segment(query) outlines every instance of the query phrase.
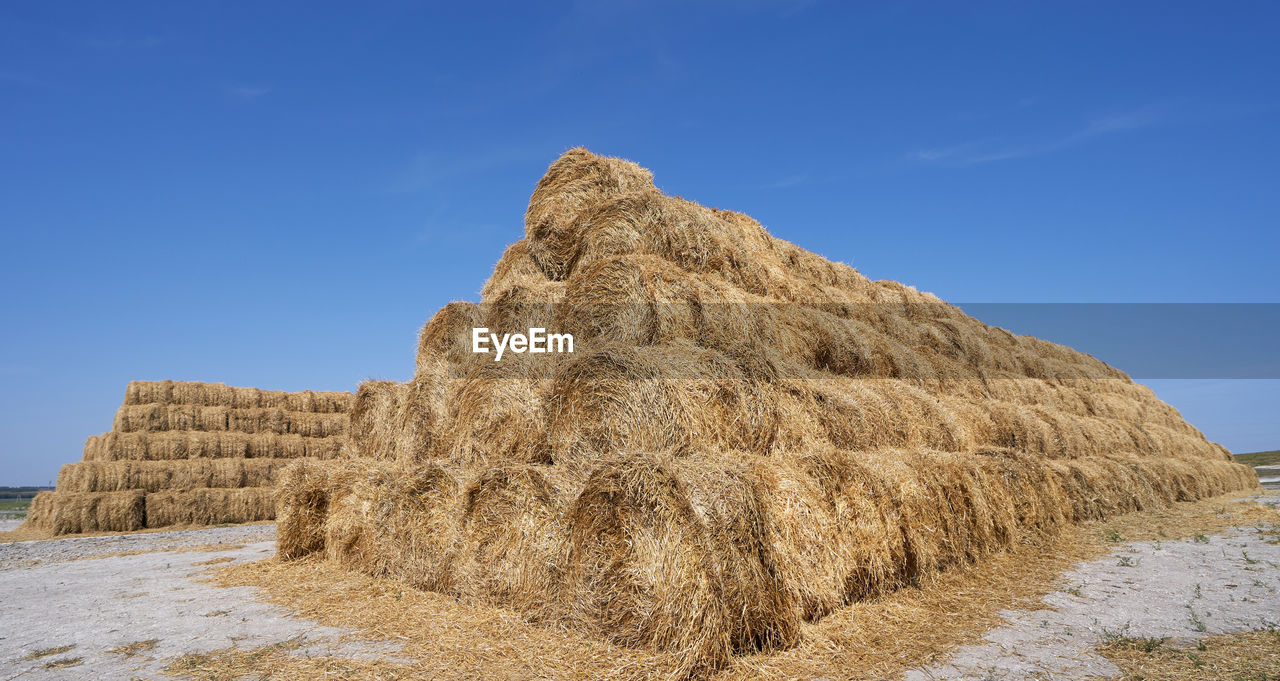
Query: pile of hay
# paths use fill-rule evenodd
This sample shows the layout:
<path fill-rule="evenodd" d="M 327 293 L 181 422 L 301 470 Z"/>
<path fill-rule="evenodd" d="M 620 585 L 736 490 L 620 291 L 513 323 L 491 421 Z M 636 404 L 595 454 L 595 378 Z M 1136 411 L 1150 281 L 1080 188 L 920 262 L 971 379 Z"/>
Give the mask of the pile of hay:
<path fill-rule="evenodd" d="M 55 491 L 40 493 L 32 502 L 26 525 L 58 534 L 132 530 L 173 525 L 206 525 L 270 520 L 275 517 L 274 484 L 285 464 L 297 459 L 332 459 L 340 455 L 347 440 L 348 413 L 354 397 L 349 393 L 317 392 L 288 393 L 192 382 L 134 382 L 130 383 L 111 432 L 88 438 L 82 462 L 62 466 Z"/>
<path fill-rule="evenodd" d="M 669 653 L 677 671 L 692 673 L 721 666 L 735 653 L 791 646 L 800 638 L 801 625 L 848 603 L 909 585 L 1076 522 L 1257 486 L 1256 476 L 1121 371 L 1066 347 L 988 326 L 930 295 L 891 281 L 872 282 L 854 270 L 771 236 L 747 215 L 705 207 L 658 192 L 645 168 L 575 148 L 554 163 L 531 196 L 524 238 L 507 248 L 477 303 L 454 302 L 441 309 L 420 331 L 416 376 L 405 384 L 374 380 L 361 385 L 351 411 L 352 459 L 291 465 L 280 478 L 279 554 L 289 559 L 315 552 L 367 574 L 391 576 L 462 599 L 514 608 L 533 621 L 572 627 L 614 642 Z M 574 354 L 472 354 L 471 329 L 483 326 L 498 334 L 538 327 L 575 336 Z"/>

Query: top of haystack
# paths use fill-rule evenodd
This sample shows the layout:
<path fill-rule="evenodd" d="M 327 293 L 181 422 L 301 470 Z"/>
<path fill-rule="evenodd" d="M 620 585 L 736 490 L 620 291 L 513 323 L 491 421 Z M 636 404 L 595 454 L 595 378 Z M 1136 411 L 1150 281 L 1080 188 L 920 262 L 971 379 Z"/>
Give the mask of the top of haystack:
<path fill-rule="evenodd" d="M 553 162 L 530 197 L 524 238 L 508 247 L 483 288 L 481 304 L 455 301 L 438 312 L 423 328 L 419 344 L 413 437 L 395 457 L 452 461 L 576 462 L 587 467 L 614 452 L 630 450 L 800 452 L 822 447 L 856 450 L 888 446 L 925 446 L 952 452 L 1004 446 L 1055 458 L 1107 452 L 1158 451 L 1219 459 L 1226 455 L 1144 387 L 1092 356 L 1046 341 L 988 326 L 928 293 L 891 281 L 871 281 L 847 264 L 831 261 L 769 234 L 759 223 L 742 213 L 709 208 L 658 191 L 651 172 L 636 164 L 574 148 Z M 573 355 L 508 355 L 501 361 L 471 351 L 471 329 L 483 326 L 498 334 L 538 327 L 575 336 Z M 655 379 L 694 379 L 705 387 L 656 390 Z M 506 423 L 474 424 L 510 410 Z M 461 381 L 444 390 L 443 377 Z"/>

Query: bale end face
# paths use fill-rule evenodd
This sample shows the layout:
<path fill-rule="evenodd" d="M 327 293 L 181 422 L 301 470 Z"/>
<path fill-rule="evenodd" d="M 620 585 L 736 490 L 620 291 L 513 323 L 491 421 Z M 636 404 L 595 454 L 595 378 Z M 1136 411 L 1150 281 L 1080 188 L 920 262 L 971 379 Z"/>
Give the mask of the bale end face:
<path fill-rule="evenodd" d="M 582 625 L 619 644 L 658 649 L 676 654 L 688 670 L 722 667 L 731 655 L 733 626 L 725 606 L 724 587 L 716 568 L 715 550 L 674 469 L 667 463 L 647 457 L 636 460 L 623 460 L 603 466 L 590 477 L 569 514 L 569 568 L 568 581 L 574 613 Z"/>

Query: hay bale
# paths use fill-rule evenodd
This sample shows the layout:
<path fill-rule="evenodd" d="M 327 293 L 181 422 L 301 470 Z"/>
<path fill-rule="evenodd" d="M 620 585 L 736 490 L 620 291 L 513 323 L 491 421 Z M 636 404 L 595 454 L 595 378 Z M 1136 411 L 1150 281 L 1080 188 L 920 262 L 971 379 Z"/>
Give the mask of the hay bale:
<path fill-rule="evenodd" d="M 170 489 L 183 490 L 205 487 L 213 488 L 266 487 L 274 486 L 277 474 L 287 464 L 288 460 L 231 458 L 187 461 L 160 460 L 156 461 L 89 461 L 64 465 L 58 475 L 57 490 L 71 492 L 100 492 L 134 490 L 154 492 Z"/>
<path fill-rule="evenodd" d="M 396 416 L 400 411 L 407 385 L 392 381 L 368 380 L 359 385 L 350 415 L 350 438 L 358 456 L 377 459 L 395 459 L 394 435 L 398 424 Z"/>
<path fill-rule="evenodd" d="M 462 492 L 457 542 L 450 568 L 457 591 L 464 591 L 475 600 L 514 607 L 535 620 L 554 618 L 556 604 L 553 594 L 563 579 L 564 511 L 567 505 L 566 490 L 558 488 L 554 481 L 554 468 L 517 464 L 484 469 Z"/>
<path fill-rule="evenodd" d="M 162 527 L 174 525 L 195 526 L 253 522 L 275 519 L 275 491 L 272 486 L 251 488 L 227 489 L 202 488 L 187 490 L 168 490 L 145 494 L 146 527 Z"/>
<path fill-rule="evenodd" d="M 348 494 L 360 468 L 348 462 L 324 462 L 305 459 L 290 463 L 282 472 L 276 488 L 277 556 L 282 559 L 295 559 L 325 548 L 325 528 L 330 509 L 337 499 Z"/>
<path fill-rule="evenodd" d="M 713 550 L 722 587 L 722 598 L 730 629 L 730 644 L 733 651 L 787 648 L 800 640 L 801 612 L 787 590 L 782 558 L 776 552 L 777 519 L 769 502 L 770 488 L 760 469 L 768 464 L 768 458 L 735 453 L 730 455 L 699 460 L 689 459 L 675 461 L 674 465 L 689 495 L 689 500 L 702 522 Z"/>
<path fill-rule="evenodd" d="M 484 315 L 480 308 L 473 303 L 465 301 L 454 301 L 441 308 L 421 329 L 416 357 L 419 370 L 441 360 L 445 361 L 452 365 L 463 365 L 471 359 L 471 328 L 484 326 Z"/>
<path fill-rule="evenodd" d="M 598 157 L 580 147 L 567 152 L 550 167 L 533 192 L 525 218 L 529 255 L 546 277 L 553 280 L 563 280 L 575 263 L 578 253 L 577 244 L 581 239 L 582 224 L 577 221 L 579 214 L 612 197 L 653 187 L 652 173 L 633 163 L 617 159 Z"/>
<path fill-rule="evenodd" d="M 901 524 L 901 510 L 893 503 L 886 482 L 858 463 L 858 458 L 848 453 L 829 449 L 788 462 L 759 462 L 754 468 L 769 491 L 761 496 L 768 507 L 772 553 L 778 562 L 783 591 L 800 619 L 813 620 L 852 600 L 871 596 L 900 584 L 906 550 Z"/>
<path fill-rule="evenodd" d="M 670 652 L 680 660 L 678 670 L 687 673 L 723 665 L 731 655 L 734 626 L 725 606 L 724 587 L 715 556 L 716 550 L 672 463 L 644 455 L 603 464 L 591 476 L 568 514 L 569 551 L 566 577 L 576 624 L 619 645 L 649 647 Z"/>
<path fill-rule="evenodd" d="M 233 408 L 218 406 L 214 407 L 173 404 L 148 404 L 144 405 L 123 405 L 116 414 L 113 431 L 119 433 L 142 432 L 184 431 L 291 434 L 309 437 L 344 436 L 349 418 L 344 413 L 323 413 L 295 412 L 277 408 Z"/>
<path fill-rule="evenodd" d="M 138 490 L 115 492 L 92 492 L 84 493 L 55 491 L 39 493 L 33 500 L 25 525 L 59 534 L 103 532 L 136 531 L 146 526 L 145 492 Z"/>
<path fill-rule="evenodd" d="M 465 379 L 454 381 L 448 394 L 449 412 L 441 417 L 440 436 L 432 453 L 435 458 L 455 463 L 501 462 L 550 463 L 552 455 L 542 416 L 545 379 L 540 379 L 536 371 L 537 359 L 530 355 L 519 355 L 496 362 L 481 365 Z"/>
<path fill-rule="evenodd" d="M 439 466 L 424 464 L 407 469 L 388 466 L 371 467 L 353 480 L 348 493 L 331 500 L 325 527 L 325 552 L 329 559 L 375 576 L 390 575 L 420 587 L 453 594 L 453 573 L 450 566 L 457 539 L 458 484 L 450 474 Z"/>
<path fill-rule="evenodd" d="M 124 461 L 135 460 L 166 461 L 192 459 L 253 458 L 299 458 L 332 459 L 339 456 L 347 439 L 343 437 L 310 438 L 297 435 L 227 433 L 207 433 L 196 431 L 163 431 L 159 432 L 110 433 L 90 437 L 86 444 L 84 461 Z"/>
<path fill-rule="evenodd" d="M 428 367 L 421 370 L 413 380 L 406 383 L 370 380 L 361 384 L 351 413 L 351 449 L 354 456 L 383 460 L 417 461 L 426 459 L 438 439 L 436 430 L 439 422 L 443 419 L 445 379 Z"/>
<path fill-rule="evenodd" d="M 220 383 L 208 383 L 177 381 L 131 381 L 126 390 L 125 405 L 169 404 L 199 406 L 217 406 L 239 408 L 277 408 L 303 412 L 328 413 L 340 413 L 350 410 L 352 397 L 351 393 L 305 391 L 301 393 L 292 393 L 227 386 Z"/>
<path fill-rule="evenodd" d="M 778 393 L 767 381 L 756 380 L 736 358 L 682 340 L 639 348 L 612 344 L 565 361 L 548 384 L 545 408 L 540 410 L 553 461 L 589 470 L 604 456 L 637 450 L 683 454 L 720 449 L 742 449 L 763 453 L 771 449 L 777 437 L 780 417 L 776 405 Z"/>

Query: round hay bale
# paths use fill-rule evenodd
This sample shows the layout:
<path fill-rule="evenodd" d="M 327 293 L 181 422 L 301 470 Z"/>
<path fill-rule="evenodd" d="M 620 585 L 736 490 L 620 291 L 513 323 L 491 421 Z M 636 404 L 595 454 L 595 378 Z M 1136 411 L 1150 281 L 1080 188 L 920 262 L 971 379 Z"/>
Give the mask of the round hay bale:
<path fill-rule="evenodd" d="M 544 394 L 548 381 L 535 373 L 547 370 L 540 357 L 525 354 L 505 356 L 501 362 L 488 362 L 475 366 L 466 378 L 454 382 L 448 397 L 450 408 L 435 454 L 439 458 L 456 463 L 551 463 L 552 453 L 546 437 L 546 422 L 543 414 Z"/>
<path fill-rule="evenodd" d="M 417 365 L 419 371 L 433 362 L 442 360 L 455 368 L 466 364 L 472 359 L 471 342 L 471 333 L 473 328 L 483 326 L 483 314 L 479 306 L 467 301 L 454 301 L 447 304 L 428 320 L 420 331 L 417 352 Z"/>
<path fill-rule="evenodd" d="M 544 274 L 552 280 L 562 280 L 567 277 L 576 261 L 581 225 L 575 221 L 581 212 L 614 195 L 653 188 L 652 173 L 633 163 L 619 159 L 599 157 L 580 147 L 568 151 L 550 166 L 531 196 L 525 219 L 525 230 L 530 256 Z"/>
<path fill-rule="evenodd" d="M 487 468 L 467 486 L 462 499 L 460 556 L 456 562 L 457 582 L 480 600 L 512 606 L 534 620 L 549 616 L 558 587 L 562 582 L 564 535 L 562 524 L 564 507 L 560 492 L 534 466 L 512 465 Z"/>
<path fill-rule="evenodd" d="M 327 558 L 374 576 L 389 575 L 428 590 L 454 595 L 452 561 L 457 547 L 459 490 L 456 480 L 440 466 L 424 462 L 407 468 L 391 466 L 368 469 L 353 482 L 350 493 L 333 502 L 325 527 L 325 549 Z"/>
<path fill-rule="evenodd" d="M 671 463 L 646 455 L 634 455 L 604 464 L 591 474 L 568 516 L 569 549 L 567 583 L 576 620 L 581 626 L 621 645 L 652 648 L 676 656 L 681 677 L 698 669 L 712 669 L 723 665 L 731 654 L 734 629 L 725 605 L 724 588 L 716 568 L 715 551 L 704 524 L 691 504 L 687 492 Z"/>

